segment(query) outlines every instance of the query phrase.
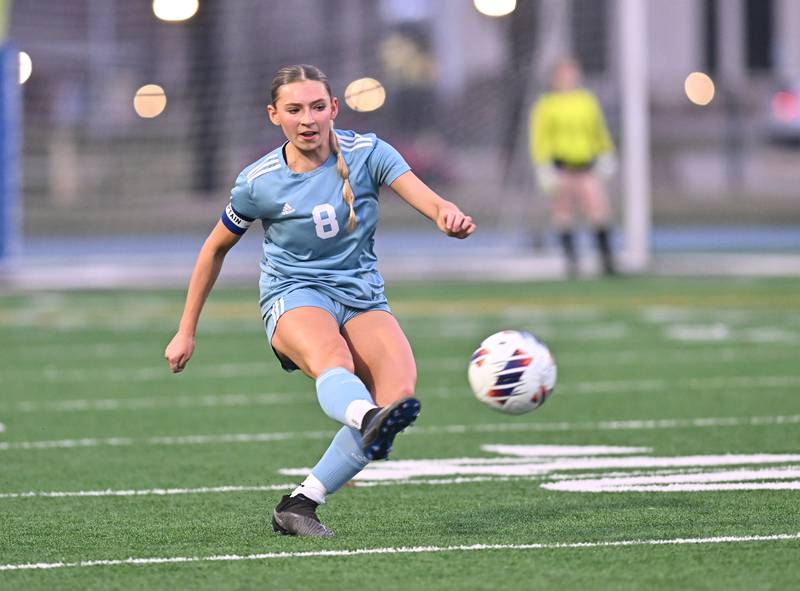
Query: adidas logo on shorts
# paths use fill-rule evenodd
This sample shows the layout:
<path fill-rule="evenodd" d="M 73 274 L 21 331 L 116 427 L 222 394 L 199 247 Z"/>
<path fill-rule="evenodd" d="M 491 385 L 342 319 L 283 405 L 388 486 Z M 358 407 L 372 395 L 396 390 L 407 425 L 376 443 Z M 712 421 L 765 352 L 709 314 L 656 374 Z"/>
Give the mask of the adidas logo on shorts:
<path fill-rule="evenodd" d="M 286 203 L 285 203 L 282 209 L 281 214 L 283 216 L 288 215 L 294 212 L 295 210 L 290 204 Z"/>

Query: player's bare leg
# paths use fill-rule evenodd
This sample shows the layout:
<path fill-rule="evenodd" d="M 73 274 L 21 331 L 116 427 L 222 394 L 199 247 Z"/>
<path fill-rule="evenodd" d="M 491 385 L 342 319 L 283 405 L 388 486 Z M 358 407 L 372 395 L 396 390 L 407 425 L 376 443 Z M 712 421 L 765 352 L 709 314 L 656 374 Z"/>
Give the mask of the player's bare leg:
<path fill-rule="evenodd" d="M 567 276 L 573 278 L 578 275 L 578 261 L 574 238 L 573 225 L 575 214 L 574 200 L 576 190 L 575 175 L 569 172 L 559 171 L 559 184 L 552 197 L 552 217 L 553 223 L 558 232 L 560 243 L 565 256 Z"/>
<path fill-rule="evenodd" d="M 348 344 L 354 360 L 355 372 L 370 389 L 380 409 L 371 411 L 365 415 L 361 428 L 365 453 L 369 459 L 382 459 L 388 456 L 395 436 L 415 421 L 420 411 L 420 402 L 414 395 L 417 373 L 411 347 L 396 319 L 390 313 L 382 311 L 371 311 L 358 315 L 343 327 L 343 335 Z"/>
<path fill-rule="evenodd" d="M 594 228 L 597 247 L 600 254 L 604 273 L 609 276 L 616 273 L 611 250 L 609 233 L 610 221 L 610 210 L 609 201 L 604 186 L 596 174 L 585 173 L 580 176 L 577 193 L 581 201 L 582 208 Z"/>
<path fill-rule="evenodd" d="M 353 373 L 354 368 L 353 359 L 347 343 L 340 333 L 337 322 L 325 309 L 305 306 L 286 311 L 278 320 L 272 340 L 272 345 L 278 353 L 290 359 L 308 376 L 315 379 L 323 372 L 332 367 L 342 367 Z"/>
<path fill-rule="evenodd" d="M 339 332 L 338 324 L 326 310 L 313 307 L 300 307 L 287 312 L 279 318 L 271 344 L 279 354 L 292 360 L 300 370 L 313 379 L 332 367 L 353 372 L 353 361 L 346 342 Z M 272 513 L 272 526 L 274 531 L 286 535 L 306 537 L 332 537 L 335 533 L 318 519 L 316 509 L 324 500 L 324 495 L 334 491 L 325 489 L 323 484 L 310 475 L 304 484 L 289 495 L 284 495 Z M 321 488 L 318 496 L 313 493 L 314 487 L 308 487 L 309 480 Z"/>

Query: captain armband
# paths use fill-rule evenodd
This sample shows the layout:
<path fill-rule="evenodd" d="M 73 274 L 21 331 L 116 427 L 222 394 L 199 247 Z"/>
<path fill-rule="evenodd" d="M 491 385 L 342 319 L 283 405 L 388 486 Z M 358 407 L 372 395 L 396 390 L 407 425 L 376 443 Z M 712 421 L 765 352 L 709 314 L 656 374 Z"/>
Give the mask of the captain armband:
<path fill-rule="evenodd" d="M 254 220 L 236 212 L 230 203 L 226 207 L 221 217 L 221 220 L 228 230 L 235 234 L 243 235 Z"/>

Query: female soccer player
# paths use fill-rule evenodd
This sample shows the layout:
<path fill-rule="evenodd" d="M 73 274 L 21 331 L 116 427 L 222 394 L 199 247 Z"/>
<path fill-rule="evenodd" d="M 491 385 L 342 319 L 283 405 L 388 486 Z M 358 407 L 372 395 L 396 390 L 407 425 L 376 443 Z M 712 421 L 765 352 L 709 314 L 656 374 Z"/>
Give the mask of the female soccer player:
<path fill-rule="evenodd" d="M 608 132 L 602 111 L 596 98 L 591 92 L 580 86 L 580 71 L 576 62 L 569 58 L 561 58 L 554 67 L 551 80 L 552 91 L 544 94 L 537 100 L 531 112 L 530 123 L 530 152 L 536 171 L 537 181 L 542 192 L 552 196 L 553 220 L 558 230 L 561 243 L 566 256 L 569 275 L 574 276 L 577 272 L 577 259 L 573 237 L 574 210 L 573 199 L 577 198 L 594 228 L 597 246 L 600 253 L 604 272 L 609 275 L 615 272 L 609 241 L 610 214 L 608 200 L 602 181 L 611 176 L 615 169 L 614 146 Z"/>
<path fill-rule="evenodd" d="M 387 186 L 449 236 L 466 239 L 476 229 L 472 219 L 420 181 L 395 149 L 374 135 L 333 129 L 339 105 L 324 74 L 314 66 L 298 65 L 281 68 L 272 82 L 268 116 L 284 133 L 288 141 L 246 168 L 238 176 L 227 207 L 201 249 L 192 274 L 179 329 L 164 353 L 172 372 L 182 372 L 193 352 L 198 318 L 227 253 L 256 218 L 262 221 L 264 237 L 260 285 L 260 305 L 268 341 L 286 371 L 299 369 L 316 381 L 317 398 L 325 414 L 344 425 L 304 482 L 279 502 L 271 517 L 274 531 L 289 535 L 329 537 L 334 533 L 319 521 L 315 508 L 373 460 L 388 457 L 395 435 L 415 421 L 421 406 L 415 397 L 416 367 L 410 345 L 388 306 L 373 250 L 380 185 Z"/>

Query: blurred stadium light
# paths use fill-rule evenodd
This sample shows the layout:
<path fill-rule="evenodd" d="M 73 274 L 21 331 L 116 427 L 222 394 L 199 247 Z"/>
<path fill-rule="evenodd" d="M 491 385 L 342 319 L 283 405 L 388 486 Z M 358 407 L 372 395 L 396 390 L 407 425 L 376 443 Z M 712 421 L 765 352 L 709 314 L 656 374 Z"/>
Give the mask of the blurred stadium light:
<path fill-rule="evenodd" d="M 684 84 L 685 91 L 688 99 L 693 103 L 700 106 L 704 106 L 709 104 L 713 100 L 715 92 L 715 87 L 711 78 L 706 74 L 702 72 L 692 72 L 687 77 Z"/>
<path fill-rule="evenodd" d="M 373 78 L 365 77 L 353 81 L 347 85 L 344 94 L 344 98 L 347 105 L 355 111 L 364 112 L 368 112 L 378 110 L 384 104 L 386 97 L 385 89 L 379 81 Z"/>
<path fill-rule="evenodd" d="M 159 116 L 165 110 L 167 103 L 167 98 L 164 89 L 156 84 L 147 84 L 138 89 L 135 94 L 133 101 L 134 109 L 139 116 L 143 118 L 154 118 Z"/>
<path fill-rule="evenodd" d="M 789 77 L 800 78 L 800 7 L 793 0 L 725 0 L 674 1 L 670 0 L 528 0 L 500 19 L 484 16 L 472 2 L 388 0 L 203 1 L 188 21 L 166 23 L 155 16 L 155 5 L 108 0 L 15 2 L 8 27 L 11 42 L 31 54 L 37 71 L 22 88 L 24 121 L 22 249 L 12 267 L 33 269 L 56 260 L 76 278 L 91 264 L 126 266 L 129 276 L 141 267 L 184 281 L 197 249 L 225 202 L 237 171 L 282 141 L 279 130 L 268 124 L 264 112 L 270 77 L 283 64 L 314 62 L 329 74 L 335 92 L 344 100 L 347 83 L 365 76 L 379 80 L 387 95 L 376 112 L 341 110 L 338 127 L 374 131 L 398 147 L 422 178 L 475 215 L 481 230 L 466 242 L 447 241 L 396 199 L 384 200 L 377 248 L 386 272 L 411 276 L 466 273 L 508 277 L 558 276 L 562 264 L 548 220 L 548 202 L 535 191 L 527 151 L 527 110 L 544 87 L 544 74 L 556 56 L 571 52 L 584 64 L 586 84 L 599 95 L 621 155 L 620 175 L 611 185 L 618 223 L 617 244 L 628 256 L 628 268 L 641 269 L 668 256 L 694 251 L 799 253 L 796 152 L 765 142 L 776 88 Z M 154 121 L 143 120 L 130 105 L 139 88 L 154 82 L 167 89 L 169 105 Z M 683 83 L 691 71 L 706 71 L 717 84 L 717 98 L 702 110 L 687 102 Z M 252 278 L 258 253 L 256 230 L 232 254 L 232 272 Z"/>
<path fill-rule="evenodd" d="M 516 0 L 474 0 L 475 8 L 483 15 L 495 17 L 505 16 L 512 13 L 516 7 Z"/>
<path fill-rule="evenodd" d="M 19 83 L 24 84 L 29 79 L 32 74 L 33 68 L 32 60 L 29 54 L 21 50 L 18 55 L 19 55 Z"/>
<path fill-rule="evenodd" d="M 153 0 L 152 5 L 153 13 L 161 20 L 173 22 L 178 22 L 187 20 L 196 14 L 199 8 L 199 4 L 198 0 Z"/>

